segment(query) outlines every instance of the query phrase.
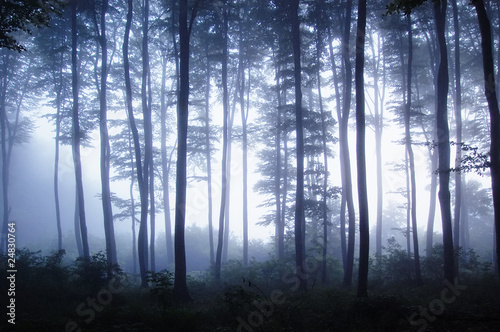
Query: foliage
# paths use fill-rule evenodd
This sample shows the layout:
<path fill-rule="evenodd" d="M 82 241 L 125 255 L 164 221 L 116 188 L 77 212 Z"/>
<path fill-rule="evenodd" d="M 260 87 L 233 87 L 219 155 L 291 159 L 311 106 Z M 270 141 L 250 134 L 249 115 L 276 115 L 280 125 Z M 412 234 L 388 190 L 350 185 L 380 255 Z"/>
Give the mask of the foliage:
<path fill-rule="evenodd" d="M 72 269 L 72 275 L 75 286 L 80 285 L 82 291 L 85 292 L 93 293 L 106 286 L 110 279 L 116 276 L 123 276 L 123 272 L 120 267 L 116 264 L 110 266 L 107 261 L 105 253 L 100 251 L 92 255 L 88 260 L 82 257 L 77 258 Z"/>
<path fill-rule="evenodd" d="M 172 294 L 173 286 L 173 273 L 165 269 L 159 272 L 148 271 L 148 281 L 151 285 L 150 294 L 157 305 L 164 309 L 172 303 L 173 299 L 173 292 Z"/>
<path fill-rule="evenodd" d="M 22 51 L 26 48 L 19 43 L 15 35 L 19 30 L 31 34 L 33 27 L 39 28 L 44 26 L 48 26 L 52 15 L 60 13 L 63 5 L 63 0 L 57 0 L 41 1 L 37 0 L 0 0 L 0 48 L 6 48 L 18 51 Z"/>

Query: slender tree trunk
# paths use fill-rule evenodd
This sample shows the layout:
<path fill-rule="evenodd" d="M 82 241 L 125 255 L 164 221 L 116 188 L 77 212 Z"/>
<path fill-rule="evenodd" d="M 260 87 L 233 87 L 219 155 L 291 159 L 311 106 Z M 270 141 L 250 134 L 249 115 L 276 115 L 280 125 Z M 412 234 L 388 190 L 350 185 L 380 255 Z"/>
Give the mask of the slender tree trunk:
<path fill-rule="evenodd" d="M 276 64 L 276 74 L 275 72 L 277 99 L 278 105 L 276 114 L 277 118 L 276 124 L 276 128 L 275 151 L 276 155 L 275 178 L 275 213 L 276 225 L 275 232 L 276 250 L 278 259 L 283 260 L 284 258 L 284 223 L 282 219 L 281 183 L 282 172 L 281 153 L 281 136 L 283 131 L 282 110 L 282 104 L 280 88 L 280 79 L 278 74 L 280 70 L 279 64 Z M 283 201 L 286 201 L 286 197 L 283 195 Z"/>
<path fill-rule="evenodd" d="M 82 242 L 81 231 L 79 215 L 79 208 L 78 206 L 79 202 L 78 195 L 78 191 L 75 187 L 75 205 L 73 222 L 74 224 L 76 242 L 77 252 L 78 250 L 79 257 L 83 257 L 83 246 Z"/>
<path fill-rule="evenodd" d="M 328 194 L 328 158 L 327 135 L 327 131 L 325 118 L 326 116 L 323 105 L 321 83 L 320 67 L 319 64 L 321 60 L 322 47 L 321 40 L 321 36 L 318 29 L 317 38 L 317 55 L 316 55 L 318 66 L 316 74 L 319 106 L 321 116 L 322 136 L 323 161 L 324 167 L 323 189 L 322 196 L 322 224 L 323 228 L 322 259 L 322 283 L 327 283 L 327 257 L 328 235 L 328 208 L 327 204 Z"/>
<path fill-rule="evenodd" d="M 298 289 L 305 290 L 307 286 L 307 280 L 304 273 L 305 253 L 305 225 L 304 202 L 304 145 L 303 122 L 301 75 L 301 50 L 300 23 L 298 14 L 299 8 L 299 0 L 290 0 L 291 16 L 291 22 L 294 68 L 295 101 L 296 138 L 297 172 L 296 198 L 295 215 L 295 254 L 296 272 L 300 277 L 300 285 Z"/>
<path fill-rule="evenodd" d="M 333 44 L 333 40 L 330 29 L 328 29 L 328 39 L 329 52 L 332 68 L 332 72 L 334 81 L 334 85 L 336 100 L 336 109 L 339 126 L 339 150 L 340 170 L 342 185 L 340 213 L 340 238 L 342 261 L 344 271 L 347 271 L 347 250 L 345 226 L 346 198 L 346 193 L 345 178 L 346 180 L 343 146 L 344 145 L 342 132 L 342 113 L 341 100 L 337 70 L 332 44 Z"/>
<path fill-rule="evenodd" d="M 439 191 L 438 195 L 441 208 L 441 214 L 443 234 L 444 258 L 444 272 L 445 278 L 448 282 L 453 283 L 455 275 L 452 230 L 449 182 L 450 174 L 450 156 L 449 133 L 447 107 L 447 98 L 449 81 L 448 72 L 448 59 L 445 33 L 447 0 L 442 1 L 434 4 L 434 12 L 436 24 L 436 31 L 439 47 L 440 57 L 437 80 L 437 99 L 436 120 L 439 163 Z"/>
<path fill-rule="evenodd" d="M 100 16 L 100 31 L 97 19 L 97 8 L 94 8 L 94 21 L 98 39 L 101 50 L 101 66 L 99 95 L 100 109 L 99 121 L 100 135 L 100 157 L 101 187 L 102 191 L 101 195 L 103 210 L 104 228 L 105 232 L 106 250 L 107 261 L 109 265 L 117 264 L 116 247 L 111 199 L 110 180 L 110 148 L 107 124 L 107 79 L 108 71 L 107 64 L 108 58 L 106 28 L 106 15 L 108 4 L 108 0 L 103 0 L 101 5 Z"/>
<path fill-rule="evenodd" d="M 132 140 L 130 126 L 130 121 L 129 124 L 128 147 L 129 152 L 131 168 L 131 179 L 129 189 L 130 202 L 131 207 L 132 233 L 132 248 L 133 270 L 133 274 L 137 274 L 137 247 L 136 228 L 135 203 L 134 190 L 135 178 L 134 153 L 132 144 Z"/>
<path fill-rule="evenodd" d="M 162 75 L 161 92 L 160 105 L 161 139 L 161 152 L 162 186 L 163 199 L 162 199 L 164 214 L 165 232 L 167 256 L 166 265 L 169 266 L 174 263 L 174 256 L 172 236 L 172 232 L 170 210 L 169 175 L 170 163 L 167 156 L 167 148 L 166 144 L 167 138 L 166 118 L 167 114 L 167 107 L 165 99 L 166 92 L 166 84 L 167 60 L 166 55 L 163 55 L 162 60 Z"/>
<path fill-rule="evenodd" d="M 62 241 L 62 235 L 61 216 L 60 211 L 59 188 L 59 165 L 60 143 L 59 143 L 61 119 L 61 104 L 62 96 L 61 98 L 62 82 L 62 78 L 61 76 L 57 86 L 56 97 L 56 130 L 55 145 L 54 168 L 54 174 L 53 183 L 54 195 L 56 218 L 56 223 L 58 238 L 58 250 L 63 250 Z"/>
<path fill-rule="evenodd" d="M 124 69 L 127 113 L 134 145 L 134 150 L 138 184 L 140 196 L 141 208 L 139 233 L 137 246 L 140 274 L 141 272 L 141 286 L 146 288 L 147 284 L 146 271 L 147 267 L 143 264 L 147 262 L 147 258 L 144 258 L 144 252 L 147 256 L 147 242 L 146 244 L 146 248 L 144 248 L 144 235 L 141 231 L 141 225 L 144 229 L 144 217 L 145 215 L 147 220 L 147 198 L 148 192 L 144 188 L 143 182 L 146 181 L 144 177 L 142 163 L 141 150 L 138 131 L 133 111 L 132 94 L 132 88 L 130 76 L 130 68 L 128 51 L 129 43 L 129 38 L 132 21 L 133 11 L 133 0 L 128 0 L 128 5 L 127 18 L 124 37 L 123 48 L 123 55 Z"/>
<path fill-rule="evenodd" d="M 142 7 L 142 31 L 143 35 L 142 48 L 142 72 L 141 95 L 144 126 L 144 156 L 142 190 L 144 193 L 143 199 L 141 199 L 141 220 L 139 228 L 138 243 L 138 254 L 141 279 L 141 287 L 147 287 L 148 256 L 148 231 L 147 222 L 149 203 L 148 199 L 149 191 L 149 166 L 151 158 L 151 145 L 149 144 L 152 140 L 152 132 L 151 111 L 148 104 L 147 84 L 147 80 L 149 69 L 148 32 L 149 28 L 149 0 L 143 0 Z"/>
<path fill-rule="evenodd" d="M 341 146 L 340 152 L 341 154 L 340 158 L 343 160 L 344 174 L 342 185 L 345 190 L 346 203 L 348 215 L 348 231 L 346 257 L 343 285 L 347 287 L 351 286 L 352 282 L 354 259 L 355 241 L 356 225 L 352 187 L 351 165 L 350 158 L 348 138 L 348 133 L 349 129 L 348 124 L 349 116 L 351 105 L 352 81 L 352 69 L 350 57 L 350 33 L 352 10 L 352 0 L 347 0 L 346 7 L 346 13 L 344 31 L 342 42 L 342 50 L 345 75 L 343 95 L 344 99 L 343 102 L 342 117 L 339 123 L 339 142 Z"/>
<path fill-rule="evenodd" d="M 212 265 L 215 261 L 214 243 L 213 230 L 213 205 L 212 182 L 212 173 L 211 156 L 212 152 L 211 145 L 210 133 L 211 129 L 210 124 L 210 102 L 211 80 L 211 66 L 209 58 L 208 46 L 206 46 L 206 71 L 205 94 L 205 127 L 206 135 L 205 137 L 206 153 L 207 181 L 208 216 L 209 245 L 210 247 L 210 262 Z"/>
<path fill-rule="evenodd" d="M 462 245 L 464 252 L 468 252 L 469 248 L 469 222 L 468 224 L 469 216 L 469 206 L 467 196 L 467 185 L 466 178 L 464 175 L 462 178 L 462 191 L 461 195 L 463 199 L 461 206 L 461 215 L 460 219 L 461 221 L 460 225 L 461 229 L 460 233 L 461 239 L 460 241 Z"/>
<path fill-rule="evenodd" d="M 490 164 L 492 187 L 494 214 L 495 234 L 495 254 L 497 270 L 500 265 L 500 129 L 500 112 L 496 92 L 493 53 L 492 46 L 492 41 L 491 26 L 485 9 L 483 0 L 474 0 L 473 3 L 475 7 L 478 18 L 479 25 L 481 33 L 481 40 L 485 86 L 485 94 L 488 104 L 490 116 L 490 133 L 491 137 L 490 148 Z M 500 279 L 500 273 L 498 275 Z"/>
<path fill-rule="evenodd" d="M 218 284 L 220 280 L 222 258 L 222 253 L 224 242 L 224 225 L 227 200 L 227 169 L 228 139 L 229 106 L 228 85 L 227 78 L 228 68 L 228 15 L 227 8 L 224 8 L 223 15 L 223 42 L 222 75 L 223 97 L 223 145 L 222 168 L 221 191 L 221 202 L 219 218 L 218 243 L 217 246 L 215 268 L 215 279 Z M 227 6 L 226 2 L 224 2 L 224 6 Z"/>
<path fill-rule="evenodd" d="M 243 45 L 240 44 L 240 62 L 239 67 L 241 71 L 240 80 L 241 78 L 240 89 L 240 107 L 242 126 L 242 149 L 243 154 L 242 158 L 243 176 L 243 203 L 242 201 L 243 209 L 242 214 L 243 224 L 243 264 L 248 266 L 248 148 L 247 127 L 248 111 L 245 110 L 245 71 L 243 65 Z M 243 36 L 241 36 L 240 43 L 243 43 Z M 250 69 L 249 74 L 250 76 Z"/>
<path fill-rule="evenodd" d="M 177 299 L 184 301 L 189 300 L 190 296 L 187 287 L 185 237 L 186 195 L 187 183 L 187 143 L 188 121 L 189 89 L 189 47 L 190 31 L 188 28 L 188 0 L 179 0 L 179 32 L 180 52 L 179 83 L 177 121 L 178 142 L 177 159 L 176 186 L 175 225 L 175 275 L 173 292 Z"/>
<path fill-rule="evenodd" d="M 72 4 L 72 85 L 73 102 L 72 113 L 72 148 L 75 173 L 76 186 L 78 201 L 80 231 L 82 239 L 83 259 L 90 259 L 90 253 L 87 232 L 84 197 L 80 151 L 80 134 L 81 136 L 79 120 L 79 84 L 77 54 L 77 5 L 75 0 Z"/>
<path fill-rule="evenodd" d="M 415 167 L 414 155 L 411 140 L 410 122 L 412 102 L 412 76 L 413 54 L 413 40 L 411 16 L 407 15 L 408 25 L 408 32 L 409 48 L 407 84 L 407 100 L 405 116 L 405 124 L 406 142 L 410 171 L 411 193 L 411 213 L 412 233 L 414 253 L 414 258 L 416 283 L 420 285 L 422 283 L 418 237 L 417 218 L 417 201 Z"/>
<path fill-rule="evenodd" d="M 222 249 L 222 262 L 226 263 L 228 259 L 229 238 L 230 228 L 229 229 L 230 222 L 230 218 L 229 211 L 231 195 L 231 172 L 232 150 L 232 132 L 235 109 L 236 103 L 234 103 L 229 115 L 227 133 L 227 151 L 226 164 L 227 162 L 226 171 L 226 183 L 225 187 L 226 191 L 224 209 L 225 207 L 224 218 L 224 237 L 223 241 L 224 245 Z M 228 103 L 228 109 L 229 107 L 229 101 Z"/>
<path fill-rule="evenodd" d="M 365 142 L 365 108 L 364 85 L 364 52 L 366 25 L 366 0 L 360 0 L 358 7 L 358 23 L 356 41 L 356 69 L 355 74 L 356 96 L 356 134 L 357 132 L 356 148 L 358 179 L 358 186 L 360 237 L 360 248 L 358 282 L 358 286 L 357 297 L 367 297 L 368 275 L 369 247 L 369 218 L 366 177 Z"/>
<path fill-rule="evenodd" d="M 462 114 L 461 85 L 460 44 L 460 29 L 458 19 L 458 15 L 457 0 L 452 0 L 454 32 L 455 56 L 455 83 L 454 106 L 456 130 L 456 145 L 455 168 L 458 170 L 461 168 L 462 150 Z M 462 174 L 460 171 L 455 171 L 455 195 L 454 218 L 454 248 L 457 252 L 460 245 L 460 231 L 461 215 L 462 193 Z M 458 269 L 459 261 L 456 261 L 455 272 L 458 274 Z"/>
<path fill-rule="evenodd" d="M 381 264 L 382 250 L 382 233 L 383 211 L 383 189 L 382 166 L 382 143 L 383 123 L 383 98 L 381 98 L 378 84 L 379 80 L 379 70 L 382 48 L 380 41 L 380 36 L 378 36 L 378 41 L 377 46 L 378 56 L 376 56 L 373 38 L 370 36 L 370 44 L 374 61 L 373 77 L 374 81 L 374 124 L 375 138 L 376 160 L 377 186 L 377 197 L 376 242 L 376 250 L 377 264 Z M 383 68 L 383 72 L 384 86 L 385 84 L 385 61 L 382 64 Z M 382 99 L 379 108 L 379 99 Z"/>

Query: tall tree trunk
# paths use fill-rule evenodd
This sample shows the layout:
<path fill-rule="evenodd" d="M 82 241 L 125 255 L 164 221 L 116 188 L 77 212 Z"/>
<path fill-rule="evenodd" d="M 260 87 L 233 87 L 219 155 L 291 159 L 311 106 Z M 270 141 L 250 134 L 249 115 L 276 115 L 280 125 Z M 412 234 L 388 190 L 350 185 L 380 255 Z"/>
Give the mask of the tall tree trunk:
<path fill-rule="evenodd" d="M 94 23 L 97 34 L 98 41 L 101 49 L 101 66 L 99 95 L 100 109 L 99 117 L 100 139 L 100 161 L 101 181 L 103 214 L 105 235 L 107 263 L 110 265 L 117 263 L 116 246 L 114 230 L 112 207 L 111 201 L 110 178 L 110 148 L 107 124 L 107 79 L 108 71 L 107 64 L 108 58 L 106 28 L 106 15 L 108 4 L 108 0 L 103 0 L 101 4 L 100 17 L 100 31 L 97 18 L 97 8 L 94 6 Z"/>
<path fill-rule="evenodd" d="M 481 33 L 481 40 L 485 86 L 485 94 L 488 104 L 490 116 L 490 133 L 491 137 L 490 148 L 490 164 L 492 187 L 494 214 L 496 255 L 496 263 L 497 269 L 500 265 L 500 129 L 500 112 L 496 92 L 493 53 L 492 46 L 492 38 L 490 22 L 485 9 L 483 0 L 474 0 L 473 2 L 478 17 L 478 21 Z M 500 273 L 498 275 L 500 279 Z"/>
<path fill-rule="evenodd" d="M 147 89 L 147 79 L 149 68 L 148 35 L 149 25 L 149 0 L 143 0 L 142 5 L 142 31 L 143 35 L 142 44 L 142 69 L 141 96 L 143 116 L 144 126 L 144 161 L 142 171 L 143 171 L 142 188 L 144 195 L 141 201 L 141 218 L 138 237 L 138 253 L 141 281 L 141 287 L 147 287 L 148 254 L 148 232 L 147 221 L 149 204 L 148 200 L 149 190 L 149 165 L 152 151 L 149 143 L 152 139 L 152 134 L 151 111 L 148 104 Z"/>
<path fill-rule="evenodd" d="M 342 41 L 342 51 L 344 68 L 345 72 L 344 77 L 343 103 L 342 116 L 339 122 L 339 130 L 340 158 L 343 162 L 344 176 L 342 182 L 343 190 L 343 194 L 345 194 L 346 204 L 348 215 L 348 232 L 346 252 L 346 260 L 344 274 L 343 285 L 347 287 L 351 286 L 352 282 L 354 259 L 355 242 L 356 224 L 354 206 L 354 202 L 352 190 L 352 182 L 351 167 L 348 138 L 348 132 L 349 130 L 348 123 L 351 104 L 352 82 L 352 69 L 350 57 L 350 42 L 349 42 L 351 27 L 352 5 L 352 0 L 347 0 L 344 31 Z"/>
<path fill-rule="evenodd" d="M 248 266 L 248 144 L 247 131 L 248 107 L 245 111 L 245 69 L 243 66 L 243 53 L 244 49 L 242 44 L 243 42 L 243 34 L 240 30 L 241 35 L 240 38 L 240 60 L 239 69 L 241 70 L 240 79 L 241 82 L 239 87 L 240 107 L 242 126 L 242 149 L 243 154 L 242 158 L 243 176 L 243 203 L 242 201 L 243 209 L 242 214 L 243 224 L 243 264 Z M 250 69 L 249 71 L 249 77 L 250 75 Z"/>
<path fill-rule="evenodd" d="M 80 140 L 79 107 L 79 80 L 77 54 L 77 38 L 78 34 L 77 29 L 77 4 L 75 0 L 72 3 L 72 56 L 72 92 L 73 96 L 72 119 L 72 149 L 75 174 L 76 186 L 78 201 L 80 231 L 82 240 L 83 258 L 88 260 L 90 257 L 90 253 L 87 232 L 84 197 L 80 151 Z"/>
<path fill-rule="evenodd" d="M 215 261 L 214 243 L 213 232 L 213 205 L 212 182 L 212 174 L 211 153 L 212 155 L 210 132 L 210 101 L 211 79 L 210 61 L 209 58 L 208 46 L 206 46 L 206 71 L 205 94 L 205 128 L 206 134 L 205 138 L 206 150 L 207 183 L 208 214 L 208 227 L 209 235 L 210 257 L 210 262 L 212 265 Z"/>
<path fill-rule="evenodd" d="M 173 292 L 177 299 L 184 301 L 191 299 L 187 287 L 185 237 L 186 195 L 187 183 L 187 143 L 188 121 L 189 89 L 189 47 L 190 31 L 188 28 L 188 0 L 179 0 L 179 32 L 180 54 L 178 105 L 177 116 L 178 140 L 177 161 L 176 184 L 175 225 L 175 266 L 174 285 Z"/>
<path fill-rule="evenodd" d="M 316 75 L 319 106 L 321 116 L 323 160 L 324 168 L 323 188 L 322 197 L 322 224 L 323 228 L 322 259 L 322 283 L 327 283 L 327 257 L 328 235 L 328 209 L 327 205 L 328 193 L 328 158 L 327 135 L 327 131 L 325 118 L 326 116 L 323 105 L 321 84 L 320 65 L 322 50 L 323 46 L 321 40 L 321 35 L 318 29 L 317 36 L 317 51 L 316 58 L 318 65 Z"/>
<path fill-rule="evenodd" d="M 137 245 L 136 230 L 135 201 L 134 192 L 135 178 L 134 153 L 132 144 L 132 140 L 130 126 L 130 121 L 129 124 L 128 145 L 129 157 L 130 155 L 131 172 L 131 179 L 129 189 L 130 203 L 131 207 L 132 233 L 132 251 L 133 269 L 133 273 L 136 274 L 137 272 Z"/>
<path fill-rule="evenodd" d="M 383 103 L 385 91 L 385 52 L 382 56 L 382 48 L 380 35 L 378 35 L 377 51 L 378 55 L 376 56 L 373 38 L 370 36 L 370 44 L 374 61 L 373 77 L 374 81 L 374 123 L 375 139 L 376 161 L 377 187 L 376 238 L 376 251 L 377 263 L 380 264 L 382 255 L 382 236 L 383 214 L 383 186 L 382 163 L 382 145 L 383 123 Z M 384 91 L 381 97 L 378 84 L 379 80 L 379 73 L 381 57 L 383 57 L 382 63 Z"/>
<path fill-rule="evenodd" d="M 447 98 L 449 81 L 448 72 L 448 60 L 445 29 L 446 21 L 446 12 L 447 0 L 442 1 L 434 4 L 434 13 L 436 24 L 436 31 L 439 47 L 440 57 L 437 80 L 437 100 L 436 119 L 438 150 L 439 160 L 438 164 L 439 168 L 439 193 L 438 193 L 441 210 L 441 214 L 443 235 L 444 257 L 444 271 L 445 279 L 452 284 L 455 276 L 454 263 L 453 240 L 451 214 L 449 182 L 450 174 L 450 156 L 449 133 L 447 107 Z"/>
<path fill-rule="evenodd" d="M 149 187 L 150 195 L 150 271 L 156 271 L 155 256 L 155 239 L 156 235 L 155 228 L 156 215 L 155 198 L 154 175 L 154 169 L 152 161 L 149 166 L 150 168 L 150 183 Z"/>
<path fill-rule="evenodd" d="M 411 195 L 411 213 L 412 233 L 414 253 L 415 275 L 417 284 L 421 284 L 422 282 L 420 263 L 417 222 L 417 201 L 416 186 L 415 165 L 414 156 L 411 139 L 410 124 L 412 96 L 412 74 L 413 52 L 413 40 L 411 14 L 407 16 L 408 26 L 408 35 L 409 47 L 407 85 L 407 100 L 405 116 L 405 128 L 406 144 L 410 169 Z"/>
<path fill-rule="evenodd" d="M 63 250 L 62 241 L 62 236 L 61 215 L 60 211 L 59 188 L 59 171 L 60 137 L 61 114 L 62 92 L 62 67 L 61 69 L 60 76 L 57 88 L 56 95 L 56 130 L 55 145 L 54 168 L 53 187 L 54 191 L 54 195 L 56 218 L 56 223 L 58 238 L 58 250 Z M 61 55 L 62 58 L 62 52 Z"/>
<path fill-rule="evenodd" d="M 342 125 L 341 126 L 342 118 L 341 98 L 339 86 L 339 82 L 332 44 L 333 44 L 333 40 L 331 30 L 328 28 L 328 43 L 330 59 L 332 67 L 332 72 L 334 84 L 336 103 L 336 111 L 339 124 L 339 149 L 340 171 L 342 186 L 340 214 L 340 238 L 342 261 L 344 271 L 347 271 L 346 263 L 347 261 L 347 250 L 345 226 L 346 194 L 346 188 L 344 184 L 346 178 L 345 171 L 343 147 Z"/>
<path fill-rule="evenodd" d="M 133 12 L 133 0 L 128 0 L 128 5 L 127 18 L 124 37 L 123 48 L 123 55 L 124 69 L 127 113 L 134 145 L 134 150 L 138 184 L 140 196 L 141 208 L 139 233 L 137 247 L 139 263 L 139 267 L 141 275 L 141 286 L 146 288 L 147 284 L 146 267 L 144 264 L 147 260 L 143 254 L 147 252 L 147 242 L 146 244 L 146 248 L 144 248 L 144 235 L 141 231 L 141 226 L 145 224 L 144 217 L 145 215 L 147 220 L 147 190 L 144 190 L 144 179 L 142 163 L 141 150 L 138 131 L 134 116 L 132 98 L 132 88 L 130 76 L 130 68 L 128 51 L 129 43 L 129 37 L 131 28 Z"/>
<path fill-rule="evenodd" d="M 456 131 L 456 144 L 455 167 L 458 170 L 460 169 L 462 156 L 461 152 L 462 150 L 462 115 L 461 84 L 460 45 L 460 29 L 458 19 L 458 15 L 457 0 L 452 0 L 454 30 L 455 58 L 455 83 L 454 104 Z M 455 171 L 455 195 L 454 218 L 454 249 L 457 251 L 460 245 L 460 231 L 461 215 L 462 193 L 462 174 L 460 171 Z M 457 260 L 455 268 L 457 275 L 459 262 Z"/>
<path fill-rule="evenodd" d="M 304 145 L 303 122 L 302 97 L 301 60 L 301 50 L 300 23 L 298 14 L 299 8 L 299 0 L 290 0 L 291 16 L 291 21 L 292 39 L 294 67 L 295 103 L 296 137 L 297 174 L 296 195 L 295 218 L 295 254 L 296 272 L 300 277 L 300 284 L 299 289 L 304 290 L 307 286 L 307 280 L 304 276 L 304 270 L 303 265 L 305 261 L 305 224 L 304 201 Z"/>
<path fill-rule="evenodd" d="M 226 164 L 227 162 L 226 171 L 226 180 L 225 189 L 226 191 L 224 207 L 225 208 L 224 217 L 224 235 L 222 251 L 222 262 L 226 263 L 228 259 L 229 238 L 230 228 L 229 229 L 230 220 L 229 211 L 231 195 L 231 172 L 232 150 L 232 131 L 235 111 L 236 101 L 232 107 L 229 115 L 227 133 L 227 151 Z M 225 58 L 229 61 L 229 57 Z M 229 107 L 229 101 L 228 103 L 228 109 Z"/>
<path fill-rule="evenodd" d="M 215 280 L 219 284 L 221 271 L 223 243 L 224 239 L 224 226 L 227 198 L 227 165 L 228 143 L 229 102 L 227 76 L 228 72 L 228 15 L 227 8 L 224 8 L 223 11 L 223 29 L 222 33 L 223 41 L 222 74 L 223 98 L 223 145 L 222 168 L 221 191 L 221 201 L 219 219 L 218 241 L 216 253 L 215 272 Z M 224 7 L 228 4 L 224 0 Z"/>
<path fill-rule="evenodd" d="M 283 129 L 282 112 L 282 100 L 281 96 L 279 70 L 280 72 L 279 64 L 275 64 L 276 71 L 275 76 L 278 107 L 276 113 L 277 119 L 276 124 L 276 128 L 275 151 L 276 155 L 275 178 L 275 216 L 276 222 L 275 232 L 276 250 L 278 259 L 283 260 L 284 258 L 284 221 L 282 220 L 281 181 L 282 174 L 281 141 L 281 137 L 284 127 Z M 283 195 L 283 201 L 286 202 L 286 197 Z"/>
<path fill-rule="evenodd" d="M 366 0 L 360 0 L 358 7 L 357 34 L 356 39 L 356 67 L 355 74 L 356 96 L 356 148 L 358 180 L 359 219 L 360 235 L 360 245 L 358 283 L 357 297 L 367 297 L 368 275 L 369 247 L 369 218 L 366 177 L 365 142 L 365 108 L 364 85 L 364 52 L 366 25 Z"/>
<path fill-rule="evenodd" d="M 162 76 L 160 105 L 161 139 L 161 152 L 162 186 L 164 218 L 165 228 L 166 248 L 167 254 L 166 265 L 169 266 L 174 263 L 174 256 L 172 236 L 172 231 L 170 211 L 169 175 L 170 163 L 168 160 L 166 143 L 167 139 L 167 130 L 166 125 L 167 107 L 165 99 L 166 91 L 167 62 L 168 63 L 166 55 L 162 55 Z"/>

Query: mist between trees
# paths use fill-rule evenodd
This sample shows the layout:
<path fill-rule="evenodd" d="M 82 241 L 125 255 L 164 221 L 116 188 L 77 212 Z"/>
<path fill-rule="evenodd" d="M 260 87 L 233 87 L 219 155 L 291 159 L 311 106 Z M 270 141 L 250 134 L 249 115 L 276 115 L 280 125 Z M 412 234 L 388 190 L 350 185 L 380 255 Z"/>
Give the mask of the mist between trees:
<path fill-rule="evenodd" d="M 391 1 L 376 3 L 330 0 L 180 1 L 55 0 L 1 3 L 4 19 L 0 26 L 0 133 L 2 164 L 2 231 L 0 250 L 7 255 L 7 224 L 15 222 L 18 233 L 17 247 L 65 253 L 59 262 L 69 268 L 77 258 L 89 264 L 102 255 L 106 278 L 114 277 L 112 266 L 132 278 L 136 291 L 157 291 L 160 278 L 164 304 L 196 302 L 198 283 L 211 284 L 225 296 L 235 317 L 244 315 L 245 301 L 261 301 L 278 281 L 272 276 L 293 265 L 298 279 L 297 291 L 304 296 L 315 288 L 354 291 L 360 299 L 375 294 L 392 294 L 390 288 L 411 285 L 422 291 L 425 286 L 467 280 L 470 288 L 487 281 L 497 285 L 500 250 L 500 114 L 497 101 L 500 59 L 500 4 L 490 0 Z M 252 295 L 232 289 L 238 278 L 262 282 L 262 291 Z M 283 316 L 273 314 L 246 328 L 286 327 Z M 309 256 L 318 257 L 318 268 L 308 272 L 301 264 Z M 345 315 L 364 303 L 349 298 Z M 296 305 L 294 294 L 283 308 Z"/>

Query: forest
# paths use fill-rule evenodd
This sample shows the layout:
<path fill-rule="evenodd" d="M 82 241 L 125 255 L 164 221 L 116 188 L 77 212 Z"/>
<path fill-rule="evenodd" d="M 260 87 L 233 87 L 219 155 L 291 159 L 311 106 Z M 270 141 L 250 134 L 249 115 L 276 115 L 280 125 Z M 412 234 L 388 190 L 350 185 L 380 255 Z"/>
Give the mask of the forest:
<path fill-rule="evenodd" d="M 0 0 L 0 118 L 1 186 L 0 289 L 4 311 L 0 331 L 496 331 L 500 322 L 500 139 L 500 2 L 487 0 L 46 0 Z"/>

